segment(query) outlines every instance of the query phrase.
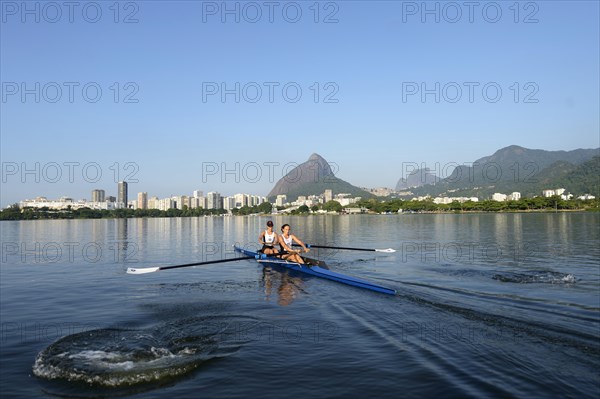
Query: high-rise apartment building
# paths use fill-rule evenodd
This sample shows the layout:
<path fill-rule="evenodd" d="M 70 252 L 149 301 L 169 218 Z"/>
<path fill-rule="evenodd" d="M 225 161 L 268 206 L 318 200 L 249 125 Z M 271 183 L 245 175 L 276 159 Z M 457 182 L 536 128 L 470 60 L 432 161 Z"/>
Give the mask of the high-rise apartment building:
<path fill-rule="evenodd" d="M 127 182 L 121 181 L 122 182 L 118 182 L 118 191 L 117 202 L 118 202 L 122 203 L 124 207 L 127 207 L 128 201 L 128 186 Z"/>
<path fill-rule="evenodd" d="M 222 202 L 220 193 L 216 192 L 209 192 L 207 195 L 207 208 L 205 209 L 221 209 L 222 207 Z"/>
<path fill-rule="evenodd" d="M 137 198 L 137 209 L 148 209 L 148 196 L 147 192 L 139 192 Z"/>
<path fill-rule="evenodd" d="M 105 191 L 100 189 L 94 189 L 96 190 L 92 190 L 92 202 L 104 202 L 105 200 Z"/>

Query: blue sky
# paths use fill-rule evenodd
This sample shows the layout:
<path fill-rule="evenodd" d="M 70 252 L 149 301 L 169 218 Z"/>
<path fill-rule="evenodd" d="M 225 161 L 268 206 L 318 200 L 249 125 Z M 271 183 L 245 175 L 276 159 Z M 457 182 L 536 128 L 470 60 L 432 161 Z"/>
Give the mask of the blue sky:
<path fill-rule="evenodd" d="M 359 1 L 309 2 L 226 2 L 231 13 L 223 13 L 225 2 L 149 1 L 115 2 L 76 2 L 71 11 L 61 2 L 28 2 L 25 10 L 22 2 L 2 2 L 0 71 L 2 84 L 1 120 L 2 206 L 35 196 L 89 198 L 94 187 L 116 196 L 116 180 L 128 175 L 139 182 L 130 184 L 130 197 L 141 190 L 161 197 L 217 190 L 226 195 L 242 192 L 266 195 L 288 166 L 303 162 L 314 152 L 337 165 L 337 176 L 361 187 L 394 187 L 408 162 L 428 165 L 471 162 L 510 144 L 552 150 L 600 147 L 599 103 L 599 2 L 587 1 L 501 2 L 477 2 L 471 11 L 463 2 L 427 2 L 430 14 L 424 13 L 423 2 Z M 222 85 L 231 92 L 221 98 Z M 422 88 L 430 91 L 422 99 Z"/>

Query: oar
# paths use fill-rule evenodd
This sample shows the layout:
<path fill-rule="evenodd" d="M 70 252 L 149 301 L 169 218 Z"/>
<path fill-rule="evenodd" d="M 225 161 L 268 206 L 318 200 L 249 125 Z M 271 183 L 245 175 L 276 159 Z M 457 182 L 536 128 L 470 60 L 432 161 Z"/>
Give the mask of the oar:
<path fill-rule="evenodd" d="M 127 271 L 128 274 L 142 274 L 155 272 L 161 270 L 163 270 L 186 267 L 212 264 L 229 262 L 247 259 L 256 259 L 258 256 L 248 256 L 236 258 L 202 262 L 185 264 L 179 265 L 158 267 L 142 268 L 128 268 Z"/>
<path fill-rule="evenodd" d="M 347 250 L 364 251 L 371 251 L 380 252 L 391 253 L 396 252 L 396 250 L 391 248 L 385 249 L 373 249 L 361 248 L 347 247 L 325 246 L 311 244 L 307 244 L 305 245 L 309 248 L 314 248 L 335 249 Z M 299 245 L 295 244 L 293 245 L 297 246 Z"/>

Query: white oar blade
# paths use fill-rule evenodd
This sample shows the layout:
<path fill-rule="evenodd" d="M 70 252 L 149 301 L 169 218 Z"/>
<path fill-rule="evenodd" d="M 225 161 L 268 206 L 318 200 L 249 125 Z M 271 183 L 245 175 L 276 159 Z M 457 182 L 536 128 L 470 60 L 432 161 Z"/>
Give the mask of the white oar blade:
<path fill-rule="evenodd" d="M 379 252 L 392 253 L 396 252 L 396 250 L 391 248 L 387 248 L 389 249 L 375 249 L 375 251 Z"/>
<path fill-rule="evenodd" d="M 127 270 L 127 274 L 143 274 L 155 272 L 159 270 L 161 268 L 159 267 L 153 267 L 151 268 L 128 268 Z"/>

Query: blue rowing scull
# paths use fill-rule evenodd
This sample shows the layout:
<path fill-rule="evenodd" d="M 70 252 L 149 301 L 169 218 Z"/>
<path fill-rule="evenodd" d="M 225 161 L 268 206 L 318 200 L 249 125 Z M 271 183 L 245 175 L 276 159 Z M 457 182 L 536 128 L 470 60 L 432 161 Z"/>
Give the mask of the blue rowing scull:
<path fill-rule="evenodd" d="M 319 266 L 320 265 L 309 265 L 283 260 L 279 258 L 265 255 L 254 251 L 234 246 L 235 251 L 245 254 L 246 256 L 253 257 L 259 262 L 265 265 L 275 265 L 279 266 L 302 273 L 330 280 L 349 285 L 382 293 L 392 295 L 396 294 L 395 290 L 358 278 L 337 273 Z"/>

